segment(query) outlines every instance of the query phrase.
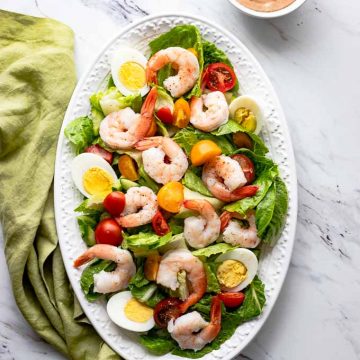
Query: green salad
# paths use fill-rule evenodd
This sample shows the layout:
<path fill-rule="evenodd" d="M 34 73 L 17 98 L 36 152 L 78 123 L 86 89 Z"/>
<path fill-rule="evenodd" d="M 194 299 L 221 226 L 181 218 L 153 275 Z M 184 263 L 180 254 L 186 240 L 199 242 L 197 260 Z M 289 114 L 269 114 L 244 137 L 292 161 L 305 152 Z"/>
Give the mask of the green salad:
<path fill-rule="evenodd" d="M 281 233 L 287 215 L 288 193 L 277 166 L 268 155 L 268 150 L 261 137 L 261 129 L 265 121 L 260 99 L 247 94 L 239 94 L 239 83 L 231 62 L 225 53 L 214 44 L 204 39 L 194 25 L 179 25 L 149 42 L 149 58 L 136 49 L 122 46 L 113 54 L 106 86 L 90 97 L 90 112 L 66 125 L 65 134 L 77 154 L 71 165 L 74 184 L 85 198 L 75 209 L 81 237 L 89 248 L 73 262 L 81 271 L 81 287 L 87 300 L 93 302 L 105 296 L 109 318 L 119 327 L 139 333 L 139 342 L 156 356 L 169 353 L 190 358 L 199 358 L 215 349 L 232 336 L 239 325 L 260 315 L 266 302 L 264 284 L 257 274 L 263 244 L 274 246 Z"/>

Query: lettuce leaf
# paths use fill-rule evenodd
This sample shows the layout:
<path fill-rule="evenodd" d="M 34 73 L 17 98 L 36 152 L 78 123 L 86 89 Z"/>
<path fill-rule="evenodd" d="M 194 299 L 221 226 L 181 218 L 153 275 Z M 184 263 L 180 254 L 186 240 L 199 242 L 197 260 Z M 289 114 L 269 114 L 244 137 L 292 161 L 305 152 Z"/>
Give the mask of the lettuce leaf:
<path fill-rule="evenodd" d="M 219 283 L 216 276 L 216 269 L 217 265 L 213 262 L 210 263 L 204 262 L 204 266 L 207 277 L 207 288 L 206 292 L 210 292 L 219 293 L 221 290 Z"/>
<path fill-rule="evenodd" d="M 93 216 L 87 215 L 82 215 L 77 217 L 77 220 L 82 238 L 86 244 L 86 245 L 91 246 L 95 245 L 96 241 L 95 240 L 95 228 L 98 222 L 98 218 Z"/>
<path fill-rule="evenodd" d="M 190 189 L 191 190 L 195 191 L 205 196 L 212 197 L 213 197 L 212 193 L 209 191 L 199 176 L 198 176 L 190 169 L 188 169 L 185 174 L 182 180 L 183 185 Z"/>
<path fill-rule="evenodd" d="M 81 276 L 80 283 L 82 290 L 84 293 L 87 300 L 91 302 L 96 300 L 104 294 L 97 293 L 93 291 L 94 281 L 94 277 L 93 279 L 94 274 L 98 273 L 102 271 L 113 271 L 116 266 L 114 262 L 106 260 L 96 260 L 96 261 L 87 266 L 83 271 Z"/>
<path fill-rule="evenodd" d="M 258 228 L 259 237 L 263 239 L 263 242 L 274 246 L 280 234 L 285 223 L 288 205 L 288 194 L 286 186 L 280 177 L 276 177 L 272 187 L 273 188 L 270 195 L 270 190 L 264 199 L 259 204 L 256 211 L 256 221 Z"/>
<path fill-rule="evenodd" d="M 256 154 L 262 155 L 267 154 L 269 150 L 268 149 L 261 138 L 257 135 L 249 131 L 248 131 L 235 121 L 230 119 L 227 123 L 224 124 L 214 131 L 213 130 L 212 134 L 218 136 L 239 132 L 241 132 L 245 133 L 253 140 L 254 146 L 253 152 Z"/>
<path fill-rule="evenodd" d="M 128 235 L 125 233 L 123 233 L 124 237 L 123 247 L 129 249 L 134 252 L 141 250 L 151 250 L 156 249 L 163 246 L 168 243 L 172 240 L 172 233 L 170 232 L 165 235 L 161 237 L 153 233 L 147 233 L 142 232 L 132 235 Z"/>
<path fill-rule="evenodd" d="M 149 44 L 152 54 L 152 55 L 162 49 L 178 46 L 186 49 L 193 48 L 197 51 L 200 70 L 200 74 L 202 73 L 203 67 L 203 52 L 201 35 L 197 27 L 193 25 L 180 25 L 173 28 L 168 32 L 161 35 L 153 40 Z M 171 75 L 171 68 L 169 65 L 158 71 L 158 84 L 162 86 L 164 79 Z M 201 76 L 199 78 L 192 90 L 188 93 L 187 98 L 191 98 L 193 96 L 201 96 Z"/>
<path fill-rule="evenodd" d="M 213 245 L 200 249 L 196 250 L 192 252 L 193 255 L 198 257 L 202 256 L 209 257 L 213 255 L 225 253 L 236 248 L 226 243 L 218 243 L 214 245 Z"/>
<path fill-rule="evenodd" d="M 213 43 L 205 40 L 203 40 L 202 43 L 203 47 L 204 67 L 204 68 L 211 63 L 222 62 L 232 67 L 233 69 L 233 66 L 226 54 Z M 232 90 L 233 94 L 237 94 L 239 90 L 239 83 L 237 79 L 236 78 L 236 83 L 233 89 Z"/>
<path fill-rule="evenodd" d="M 180 147 L 182 147 L 189 157 L 191 149 L 199 140 L 211 140 L 215 142 L 221 149 L 223 154 L 228 155 L 233 153 L 236 151 L 236 147 L 224 136 L 216 136 L 210 133 L 206 133 L 192 127 L 193 126 L 189 126 L 184 128 L 177 132 L 173 138 L 174 141 L 178 143 Z"/>
<path fill-rule="evenodd" d="M 93 122 L 93 125 L 94 133 L 97 137 L 99 134 L 99 127 L 101 122 L 104 118 L 105 116 L 100 105 L 99 100 L 99 93 L 94 93 L 90 98 L 91 114 L 91 118 Z"/>
<path fill-rule="evenodd" d="M 252 197 L 248 197 L 224 206 L 224 209 L 231 212 L 237 212 L 240 214 L 245 215 L 248 210 L 253 209 L 258 205 L 265 196 L 270 188 L 274 180 L 278 174 L 277 166 L 273 166 L 273 167 L 269 169 L 262 172 L 256 179 L 253 183 L 253 185 L 257 185 L 259 188 L 256 194 Z"/>
<path fill-rule="evenodd" d="M 143 166 L 142 164 L 139 168 L 139 173 L 140 177 L 138 181 L 138 182 L 141 186 L 145 186 L 148 187 L 156 193 L 159 191 L 160 187 L 160 185 L 155 182 L 145 171 Z"/>
<path fill-rule="evenodd" d="M 145 347 L 146 347 L 149 352 L 155 355 L 160 356 L 170 352 L 177 346 L 176 342 L 172 339 L 169 333 L 165 330 L 152 329 L 145 335 L 140 336 L 140 343 Z"/>
<path fill-rule="evenodd" d="M 100 203 L 93 202 L 91 199 L 85 199 L 85 200 L 73 210 L 76 212 L 78 212 L 89 215 L 95 215 L 99 214 L 100 215 L 104 210 L 104 208 L 102 202 Z"/>
<path fill-rule="evenodd" d="M 65 136 L 66 136 L 73 146 L 76 152 L 76 154 L 80 154 L 85 148 L 91 144 L 95 137 L 92 120 L 87 116 L 85 117 L 80 117 L 74 120 L 67 125 L 64 131 Z"/>

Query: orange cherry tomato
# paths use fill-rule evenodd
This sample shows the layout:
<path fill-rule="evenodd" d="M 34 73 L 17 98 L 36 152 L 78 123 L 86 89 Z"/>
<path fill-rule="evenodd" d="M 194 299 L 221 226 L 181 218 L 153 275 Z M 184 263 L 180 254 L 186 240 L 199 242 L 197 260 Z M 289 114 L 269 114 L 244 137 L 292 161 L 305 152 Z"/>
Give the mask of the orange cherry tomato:
<path fill-rule="evenodd" d="M 158 201 L 158 205 L 163 209 L 172 213 L 176 213 L 179 212 L 184 199 L 184 194 L 183 185 L 179 182 L 169 182 L 162 187 L 159 191 L 157 195 Z"/>
<path fill-rule="evenodd" d="M 177 126 L 179 128 L 185 128 L 188 124 L 190 120 L 190 107 L 187 101 L 183 98 L 179 98 L 174 104 L 173 119 L 173 125 Z"/>
<path fill-rule="evenodd" d="M 118 163 L 118 167 L 121 174 L 123 176 L 127 179 L 133 181 L 135 181 L 139 179 L 139 175 L 138 173 L 136 164 L 134 160 L 128 155 L 121 155 L 119 158 Z"/>
<path fill-rule="evenodd" d="M 146 135 L 146 137 L 150 137 L 155 135 L 157 130 L 157 126 L 155 120 L 153 119 L 151 123 L 151 125 Z"/>
<path fill-rule="evenodd" d="M 222 152 L 218 145 L 214 142 L 210 140 L 201 140 L 193 146 L 190 153 L 190 157 L 191 161 L 194 166 L 199 166 L 209 161 L 216 156 L 220 155 Z"/>

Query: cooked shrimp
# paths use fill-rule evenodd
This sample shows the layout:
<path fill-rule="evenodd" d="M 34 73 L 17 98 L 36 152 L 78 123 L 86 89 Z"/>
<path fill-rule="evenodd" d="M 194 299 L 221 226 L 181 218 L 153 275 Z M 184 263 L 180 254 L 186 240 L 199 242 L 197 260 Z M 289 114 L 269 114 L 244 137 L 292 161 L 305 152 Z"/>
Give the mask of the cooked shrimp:
<path fill-rule="evenodd" d="M 146 136 L 151 126 L 153 120 L 153 116 L 157 95 L 157 90 L 155 86 L 149 93 L 141 109 L 141 114 L 137 114 L 129 107 L 116 112 L 113 112 L 106 116 L 104 120 L 100 123 L 100 127 L 99 131 L 101 139 L 110 147 L 114 149 L 129 149 L 139 140 Z"/>
<path fill-rule="evenodd" d="M 256 220 L 254 211 L 248 211 L 245 217 L 237 213 L 233 213 L 225 211 L 221 216 L 221 220 L 223 233 L 223 241 L 232 245 L 237 246 L 248 248 L 253 248 L 257 247 L 261 240 L 257 234 Z M 234 220 L 230 220 L 233 218 L 237 219 L 241 221 Z M 242 224 L 243 221 L 246 224 Z"/>
<path fill-rule="evenodd" d="M 121 215 L 115 220 L 122 226 L 128 228 L 136 227 L 150 223 L 152 219 L 156 213 L 158 208 L 157 201 L 157 197 L 153 191 L 150 188 L 143 186 L 139 187 L 133 187 L 129 189 L 125 195 L 125 207 Z"/>
<path fill-rule="evenodd" d="M 160 183 L 165 184 L 171 181 L 179 181 L 185 173 L 188 167 L 188 161 L 185 154 L 177 143 L 170 138 L 166 137 L 157 136 L 155 137 L 150 137 L 140 141 L 135 145 L 135 149 L 143 151 L 142 156 L 144 168 L 147 174 L 157 182 Z M 169 163 L 165 161 L 165 156 L 166 156 Z"/>
<path fill-rule="evenodd" d="M 246 178 L 242 169 L 238 162 L 229 157 L 224 155 L 221 155 L 214 158 L 203 166 L 202 179 L 211 193 L 217 198 L 225 202 L 229 202 L 239 200 L 245 197 L 252 196 L 256 194 L 258 187 L 252 185 L 244 186 L 247 182 Z"/>
<path fill-rule="evenodd" d="M 206 200 L 186 200 L 183 204 L 185 208 L 199 212 L 201 216 L 192 216 L 185 219 L 184 224 L 184 236 L 186 240 L 191 247 L 197 248 L 202 248 L 212 243 L 219 237 L 220 231 L 220 219 L 212 205 Z"/>
<path fill-rule="evenodd" d="M 206 322 L 198 312 L 194 311 L 181 316 L 175 320 L 171 320 L 168 324 L 168 330 L 172 337 L 179 345 L 181 349 L 190 349 L 196 351 L 200 350 L 207 344 L 213 341 L 219 333 L 221 329 L 221 302 L 217 296 L 213 296 L 211 304 L 210 317 L 210 323 Z"/>
<path fill-rule="evenodd" d="M 210 93 L 205 94 L 198 98 L 196 97 L 192 97 L 190 105 L 191 111 L 190 121 L 193 126 L 203 131 L 208 132 L 212 131 L 216 129 L 220 126 L 227 122 L 229 115 L 229 110 L 227 102 L 225 97 L 223 93 L 219 91 L 215 91 Z M 208 108 L 204 111 L 202 110 L 204 107 Z"/>
<path fill-rule="evenodd" d="M 176 290 L 179 286 L 177 275 L 181 270 L 185 270 L 187 274 L 187 278 L 191 284 L 192 292 L 188 298 L 180 305 L 181 311 L 184 314 L 188 308 L 199 301 L 206 291 L 207 285 L 207 279 L 203 264 L 200 260 L 196 257 L 187 249 L 178 249 L 174 250 L 170 250 L 162 257 L 157 274 L 157 283 L 173 290 Z"/>
<path fill-rule="evenodd" d="M 74 261 L 74 267 L 78 267 L 96 258 L 114 261 L 117 265 L 116 269 L 110 273 L 103 270 L 93 276 L 94 280 L 94 291 L 100 293 L 109 293 L 121 290 L 127 287 L 130 280 L 135 274 L 136 268 L 132 257 L 129 251 L 121 249 L 113 245 L 97 244 L 88 249 Z"/>
<path fill-rule="evenodd" d="M 157 71 L 164 67 L 165 65 L 170 64 L 174 65 L 173 67 L 177 69 L 177 74 L 169 77 L 162 82 L 164 86 L 171 94 L 175 98 L 179 97 L 191 89 L 195 84 L 199 77 L 199 63 L 197 57 L 192 52 L 180 47 L 170 47 L 159 51 L 150 58 L 147 64 L 146 73 L 147 81 L 150 83 L 156 83 L 156 77 Z"/>

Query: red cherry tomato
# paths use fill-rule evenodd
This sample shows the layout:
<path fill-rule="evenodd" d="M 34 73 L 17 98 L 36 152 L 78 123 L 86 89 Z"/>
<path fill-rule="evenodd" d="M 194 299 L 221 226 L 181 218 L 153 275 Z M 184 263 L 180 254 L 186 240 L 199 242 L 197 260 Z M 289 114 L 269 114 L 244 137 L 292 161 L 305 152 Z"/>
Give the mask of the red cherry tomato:
<path fill-rule="evenodd" d="M 170 231 L 170 228 L 165 219 L 160 211 L 157 211 L 157 212 L 153 218 L 152 221 L 152 226 L 155 232 L 158 236 L 162 236 L 166 234 Z"/>
<path fill-rule="evenodd" d="M 178 318 L 182 313 L 181 312 L 180 306 L 183 302 L 179 299 L 174 297 L 170 297 L 161 301 L 155 306 L 154 311 L 154 319 L 157 325 L 162 328 L 166 328 L 170 320 Z"/>
<path fill-rule="evenodd" d="M 110 164 L 112 164 L 113 158 L 113 153 L 110 152 L 102 148 L 100 145 L 96 144 L 88 147 L 84 150 L 84 152 L 91 153 L 93 153 L 100 156 Z"/>
<path fill-rule="evenodd" d="M 232 159 L 236 160 L 238 162 L 242 169 L 247 180 L 247 184 L 249 184 L 253 182 L 255 178 L 255 168 L 253 163 L 251 159 L 248 157 L 242 154 L 236 154 L 232 156 Z"/>
<path fill-rule="evenodd" d="M 236 80 L 236 76 L 233 69 L 229 65 L 222 63 L 214 63 L 208 65 L 204 72 L 203 77 L 202 83 L 203 83 L 202 87 L 206 87 L 213 91 L 217 91 L 226 92 L 230 90 L 235 86 Z"/>
<path fill-rule="evenodd" d="M 107 218 L 99 222 L 95 230 L 95 238 L 97 244 L 106 244 L 115 246 L 119 246 L 122 242 L 123 239 L 122 234 L 122 228 L 115 220 L 111 218 Z"/>
<path fill-rule="evenodd" d="M 124 210 L 125 204 L 125 196 L 122 192 L 118 191 L 115 191 L 107 195 L 103 202 L 103 204 L 108 213 L 109 213 L 113 216 L 119 216 L 122 212 Z"/>
<path fill-rule="evenodd" d="M 169 107 L 163 107 L 159 109 L 156 114 L 159 119 L 165 124 L 171 125 L 173 121 L 173 115 Z"/>
<path fill-rule="evenodd" d="M 243 302 L 245 298 L 245 296 L 243 293 L 239 292 L 228 292 L 224 293 L 220 293 L 218 296 L 223 302 L 226 307 L 233 308 L 240 306 Z"/>

